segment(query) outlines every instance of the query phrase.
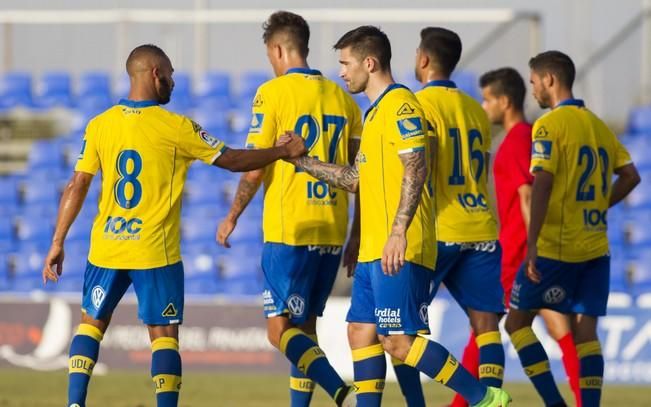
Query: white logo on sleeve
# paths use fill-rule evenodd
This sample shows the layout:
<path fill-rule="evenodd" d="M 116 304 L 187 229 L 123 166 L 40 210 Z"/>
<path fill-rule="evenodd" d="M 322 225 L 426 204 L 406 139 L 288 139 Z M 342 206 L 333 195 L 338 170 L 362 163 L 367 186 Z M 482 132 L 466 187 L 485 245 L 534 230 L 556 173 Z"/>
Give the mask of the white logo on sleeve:
<path fill-rule="evenodd" d="M 300 296 L 296 294 L 292 294 L 287 301 L 288 308 L 291 314 L 295 316 L 300 316 L 304 313 L 305 309 L 305 303 L 304 299 Z"/>
<path fill-rule="evenodd" d="M 216 138 L 212 136 L 207 132 L 204 130 L 200 130 L 198 134 L 203 141 L 210 146 L 210 147 L 215 148 L 220 144 L 220 141 Z"/>

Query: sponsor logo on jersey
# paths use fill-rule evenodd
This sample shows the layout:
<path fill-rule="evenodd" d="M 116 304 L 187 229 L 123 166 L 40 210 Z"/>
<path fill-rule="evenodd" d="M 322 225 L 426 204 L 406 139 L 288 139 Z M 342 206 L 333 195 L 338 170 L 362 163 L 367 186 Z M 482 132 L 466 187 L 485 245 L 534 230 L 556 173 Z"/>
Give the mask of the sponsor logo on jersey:
<path fill-rule="evenodd" d="M 103 288 L 101 286 L 97 285 L 98 286 L 93 287 L 91 294 L 91 299 L 92 303 L 95 308 L 95 309 L 99 309 L 105 298 L 105 292 Z"/>
<path fill-rule="evenodd" d="M 537 140 L 533 142 L 532 149 L 532 158 L 549 160 L 551 158 L 552 146 L 552 142 L 548 140 Z"/>
<path fill-rule="evenodd" d="M 564 300 L 566 296 L 566 292 L 562 287 L 558 286 L 553 286 L 548 289 L 544 292 L 543 298 L 544 302 L 550 304 L 559 304 Z"/>
<path fill-rule="evenodd" d="M 143 221 L 138 218 L 127 219 L 123 217 L 119 217 L 109 216 L 106 221 L 104 231 L 104 239 L 113 240 L 140 240 L 140 233 L 142 229 Z"/>
<path fill-rule="evenodd" d="M 428 304 L 426 303 L 422 303 L 419 308 L 419 316 L 421 320 L 425 325 L 429 325 L 428 314 Z"/>
<path fill-rule="evenodd" d="M 329 254 L 332 255 L 338 255 L 341 253 L 342 247 L 340 246 L 332 246 L 312 245 L 308 245 L 308 250 L 309 252 L 318 251 L 320 256 L 321 255 Z"/>
<path fill-rule="evenodd" d="M 254 113 L 251 120 L 250 124 L 249 133 L 260 133 L 262 129 L 262 126 L 264 118 L 264 114 L 262 113 Z"/>
<path fill-rule="evenodd" d="M 401 314 L 401 310 L 398 308 L 384 308 L 380 309 L 376 308 L 375 313 L 379 328 L 402 328 Z"/>
<path fill-rule="evenodd" d="M 259 94 L 257 94 L 253 101 L 252 106 L 255 107 L 260 107 L 264 104 L 262 96 Z"/>
<path fill-rule="evenodd" d="M 402 115 L 406 115 L 413 114 L 415 111 L 415 109 L 407 103 L 405 103 L 398 109 L 397 114 L 398 116 Z"/>
<path fill-rule="evenodd" d="M 548 132 L 544 126 L 541 126 L 536 132 L 534 138 L 545 138 L 548 136 Z"/>
<path fill-rule="evenodd" d="M 173 303 L 169 303 L 163 311 L 162 314 L 163 317 L 173 317 L 177 316 L 177 310 Z"/>
<path fill-rule="evenodd" d="M 212 136 L 207 132 L 204 130 L 200 130 L 198 133 L 200 138 L 208 145 L 212 148 L 215 148 L 221 144 L 221 142 L 216 138 Z"/>
<path fill-rule="evenodd" d="M 397 120 L 397 125 L 401 136 L 403 140 L 414 137 L 424 135 L 422 123 L 420 117 L 412 117 L 408 118 Z"/>

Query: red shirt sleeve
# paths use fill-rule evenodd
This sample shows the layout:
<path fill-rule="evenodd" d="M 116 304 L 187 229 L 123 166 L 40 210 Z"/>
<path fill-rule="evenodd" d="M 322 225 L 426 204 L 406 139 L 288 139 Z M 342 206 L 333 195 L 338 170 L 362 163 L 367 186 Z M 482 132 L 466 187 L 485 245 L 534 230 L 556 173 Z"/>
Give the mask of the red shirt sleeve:
<path fill-rule="evenodd" d="M 531 150 L 532 141 L 531 140 L 531 125 L 527 125 L 521 124 L 512 130 L 516 133 L 512 135 L 509 153 L 510 158 L 511 156 L 512 178 L 512 183 L 517 188 L 525 184 L 533 184 L 533 177 L 530 172 Z"/>

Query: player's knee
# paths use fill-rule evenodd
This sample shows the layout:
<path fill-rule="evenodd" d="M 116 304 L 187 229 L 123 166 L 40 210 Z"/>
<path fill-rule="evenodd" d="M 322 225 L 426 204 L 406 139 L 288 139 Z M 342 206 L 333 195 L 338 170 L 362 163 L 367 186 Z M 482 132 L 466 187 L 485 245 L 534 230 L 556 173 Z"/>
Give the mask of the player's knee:
<path fill-rule="evenodd" d="M 389 355 L 400 360 L 405 360 L 409 351 L 411 345 L 411 341 L 409 336 L 405 335 L 391 335 L 387 336 L 381 336 L 380 339 L 384 349 Z"/>
<path fill-rule="evenodd" d="M 499 317 L 497 314 L 488 312 L 469 311 L 470 316 L 470 320 L 473 331 L 475 335 L 480 335 L 484 333 L 489 332 L 495 331 L 498 329 Z"/>
<path fill-rule="evenodd" d="M 517 317 L 513 314 L 509 313 L 506 318 L 504 326 L 505 329 L 509 335 L 526 326 L 521 320 L 521 319 Z"/>
<path fill-rule="evenodd" d="M 289 329 L 290 327 L 289 321 L 285 317 L 277 317 L 269 318 L 267 322 L 267 338 L 270 344 L 276 348 L 280 350 L 280 344 L 283 333 Z"/>

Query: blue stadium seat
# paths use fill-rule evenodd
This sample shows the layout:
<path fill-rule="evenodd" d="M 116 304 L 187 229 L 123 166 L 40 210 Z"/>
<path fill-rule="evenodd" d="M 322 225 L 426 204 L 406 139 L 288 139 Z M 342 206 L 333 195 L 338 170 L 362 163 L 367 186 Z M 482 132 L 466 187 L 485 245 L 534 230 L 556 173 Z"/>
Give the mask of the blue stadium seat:
<path fill-rule="evenodd" d="M 19 106 L 30 107 L 34 107 L 32 96 L 32 77 L 30 73 L 26 72 L 8 72 L 0 77 L 0 108 L 7 109 Z"/>
<path fill-rule="evenodd" d="M 172 93 L 170 102 L 163 107 L 166 109 L 181 114 L 187 114 L 194 106 L 191 76 L 186 72 L 175 72 L 173 78 L 175 85 Z"/>
<path fill-rule="evenodd" d="M 228 112 L 220 108 L 220 106 L 214 106 L 202 105 L 193 110 L 192 119 L 210 133 L 219 139 L 222 133 L 226 132 L 229 128 L 229 116 Z"/>
<path fill-rule="evenodd" d="M 38 203 L 33 203 L 22 205 L 17 215 L 24 217 L 43 217 L 55 219 L 58 209 L 58 202 L 40 202 Z"/>
<path fill-rule="evenodd" d="M 640 209 L 644 208 L 651 209 L 651 169 L 639 170 L 642 179 L 641 183 L 637 185 L 635 189 L 629 194 L 625 200 L 625 203 L 628 208 L 636 209 Z"/>
<path fill-rule="evenodd" d="M 12 256 L 12 275 L 10 281 L 10 288 L 15 291 L 30 291 L 34 289 L 43 288 L 41 272 L 46 253 L 40 251 L 28 250 L 22 250 Z"/>
<path fill-rule="evenodd" d="M 205 180 L 209 181 L 215 179 L 217 174 L 219 173 L 219 169 L 212 166 L 199 161 L 195 161 L 188 170 L 187 177 L 188 180 Z"/>
<path fill-rule="evenodd" d="M 651 245 L 638 245 L 631 248 L 629 258 L 630 276 L 632 289 L 634 294 L 637 294 L 650 291 L 651 289 Z"/>
<path fill-rule="evenodd" d="M 210 242 L 215 240 L 215 236 L 218 220 L 216 215 L 214 219 L 208 219 L 204 217 L 192 217 L 182 218 L 181 223 L 181 232 L 183 241 L 188 243 L 203 242 Z"/>
<path fill-rule="evenodd" d="M 640 171 L 651 170 L 651 157 L 648 153 L 651 148 L 651 137 L 647 137 L 642 135 L 625 134 L 620 139 L 631 155 L 632 160 Z"/>
<path fill-rule="evenodd" d="M 87 241 L 90 239 L 90 235 L 93 223 L 93 218 L 90 219 L 86 217 L 80 217 L 78 216 L 71 226 L 68 233 L 66 237 L 66 242 L 83 241 Z"/>
<path fill-rule="evenodd" d="M 10 287 L 9 283 L 10 283 L 9 261 L 7 255 L 0 253 L 0 292 L 8 290 Z"/>
<path fill-rule="evenodd" d="M 262 222 L 260 217 L 256 216 L 257 214 L 250 211 L 248 207 L 244 214 L 239 218 L 235 229 L 229 239 L 230 244 L 235 248 L 251 247 L 256 245 L 261 247 L 262 243 Z"/>
<path fill-rule="evenodd" d="M 77 98 L 77 103 L 81 112 L 91 117 L 106 109 L 111 106 L 114 102 L 111 92 L 110 75 L 106 72 L 97 71 L 95 72 L 87 72 L 81 75 L 79 83 L 79 90 Z"/>
<path fill-rule="evenodd" d="M 127 99 L 130 89 L 130 79 L 127 73 L 123 73 L 118 76 L 115 81 L 114 88 L 114 93 L 116 102 L 121 99 Z"/>
<path fill-rule="evenodd" d="M 43 242 L 47 243 L 51 240 L 54 228 L 53 225 L 53 219 L 50 217 L 33 217 L 21 216 L 18 220 L 16 237 L 19 242 L 32 242 L 36 243 Z"/>
<path fill-rule="evenodd" d="M 62 106 L 63 107 L 73 107 L 74 103 L 71 90 L 71 78 L 69 73 L 52 71 L 44 73 L 40 80 L 39 89 L 39 93 L 36 101 L 39 106 L 46 107 Z"/>
<path fill-rule="evenodd" d="M 209 179 L 199 180 L 187 179 L 184 190 L 185 193 L 184 198 L 184 204 L 193 205 L 205 204 L 217 206 L 221 200 L 222 182 L 217 179 Z M 212 171 L 217 175 L 217 170 L 215 169 Z"/>
<path fill-rule="evenodd" d="M 0 223 L 0 253 L 5 253 L 9 252 L 15 248 L 15 243 L 16 238 L 15 233 L 15 226 L 13 221 L 13 217 L 3 217 L 3 219 Z"/>
<path fill-rule="evenodd" d="M 243 73 L 239 80 L 238 104 L 241 106 L 251 106 L 251 104 L 259 86 L 265 82 L 271 79 L 270 74 L 265 71 L 249 71 Z"/>
<path fill-rule="evenodd" d="M 33 143 L 28 157 L 28 164 L 29 168 L 49 168 L 54 167 L 59 168 L 63 168 L 65 163 L 65 158 L 61 151 L 62 150 L 58 144 L 48 140 L 41 141 L 37 141 Z"/>
<path fill-rule="evenodd" d="M 57 204 L 59 201 L 59 188 L 57 184 L 53 182 L 42 181 L 38 179 L 30 179 L 24 186 L 24 196 L 23 198 L 24 204 L 37 204 L 41 203 L 50 204 Z"/>
<path fill-rule="evenodd" d="M 481 100 L 481 95 L 476 75 L 472 72 L 460 70 L 453 73 L 451 79 L 456 83 L 457 87 L 469 95 L 477 100 Z"/>
<path fill-rule="evenodd" d="M 641 106 L 631 110 L 629 117 L 628 126 L 628 130 L 633 133 L 638 133 L 651 132 L 651 106 Z"/>
<path fill-rule="evenodd" d="M 231 111 L 231 132 L 243 135 L 241 144 L 237 145 L 237 147 L 243 147 L 252 119 L 251 108 L 250 106 L 244 106 Z"/>
<path fill-rule="evenodd" d="M 261 257 L 261 249 L 262 245 L 260 244 L 257 251 L 255 247 L 234 247 L 225 251 L 225 254 L 218 257 L 218 264 L 220 272 L 220 277 L 224 280 L 244 279 L 254 281 L 262 278 Z"/>
<path fill-rule="evenodd" d="M 2 177 L 0 180 L 0 207 L 8 206 L 12 206 L 17 204 L 19 200 L 19 196 L 18 185 L 16 178 L 12 177 Z"/>
<path fill-rule="evenodd" d="M 635 245 L 651 244 L 651 229 L 648 224 L 651 220 L 651 208 L 647 209 L 632 209 L 627 212 L 624 220 L 622 223 L 625 237 L 628 244 Z M 611 226 L 611 222 L 609 222 L 609 229 Z"/>
<path fill-rule="evenodd" d="M 353 98 L 359 106 L 362 113 L 363 115 L 367 111 L 371 104 L 368 98 L 365 94 L 361 93 L 360 93 L 352 95 L 354 97 Z"/>
<path fill-rule="evenodd" d="M 213 71 L 205 73 L 199 82 L 197 92 L 198 96 L 202 97 L 213 96 L 218 96 L 231 97 L 231 77 L 227 72 Z"/>

